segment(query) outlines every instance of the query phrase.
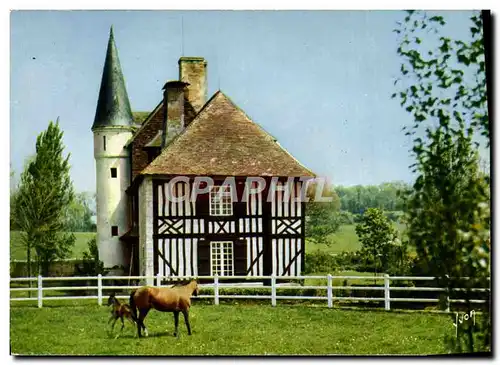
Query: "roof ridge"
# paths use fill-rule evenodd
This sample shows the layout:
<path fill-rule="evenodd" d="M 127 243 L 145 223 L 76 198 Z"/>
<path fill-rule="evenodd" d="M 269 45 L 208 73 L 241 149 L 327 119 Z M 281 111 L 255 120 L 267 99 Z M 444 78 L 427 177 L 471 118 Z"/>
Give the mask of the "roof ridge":
<path fill-rule="evenodd" d="M 308 169 L 294 157 L 257 123 L 252 120 L 249 116 L 226 95 L 219 89 L 205 104 L 189 125 L 169 143 L 153 161 L 141 171 L 139 175 L 174 174 L 227 174 L 237 176 L 243 175 L 250 176 L 256 175 L 261 176 L 317 176 L 312 171 Z M 187 149 L 183 144 L 189 144 Z"/>
<path fill-rule="evenodd" d="M 316 176 L 316 174 L 304 165 L 296 158 L 283 146 L 279 143 L 276 137 L 275 137 L 267 131 L 258 123 L 248 116 L 248 114 L 241 108 L 229 97 L 221 91 L 222 94 L 239 110 L 243 113 L 248 120 L 258 126 L 262 131 L 263 132 L 273 139 L 274 142 L 285 152 L 300 165 L 305 169 L 315 176 Z"/>
<path fill-rule="evenodd" d="M 139 133 L 141 131 L 145 128 L 146 124 L 150 121 L 152 117 L 158 110 L 163 104 L 164 100 L 162 99 L 157 105 L 142 122 L 140 127 L 136 130 L 130 139 L 126 142 L 125 147 L 128 147 L 135 139 Z"/>
<path fill-rule="evenodd" d="M 305 169 L 308 171 L 315 177 L 318 175 L 308 168 L 303 164 L 296 158 L 283 146 L 276 140 L 275 143 L 286 153 L 294 160 Z"/>
<path fill-rule="evenodd" d="M 251 122 L 258 126 L 262 131 L 268 135 L 275 141 L 277 141 L 277 138 L 273 135 L 270 133 L 258 123 L 253 119 L 240 107 L 234 102 L 231 98 L 221 91 L 220 91 L 228 100 L 232 105 L 245 115 L 246 118 Z"/>

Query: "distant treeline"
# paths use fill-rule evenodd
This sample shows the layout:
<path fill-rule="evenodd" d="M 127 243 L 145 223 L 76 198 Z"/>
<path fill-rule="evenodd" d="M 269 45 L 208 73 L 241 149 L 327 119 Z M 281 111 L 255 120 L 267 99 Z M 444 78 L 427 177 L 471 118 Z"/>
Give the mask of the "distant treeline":
<path fill-rule="evenodd" d="M 379 185 L 359 185 L 347 187 L 341 186 L 333 187 L 340 200 L 340 209 L 354 214 L 362 214 L 367 208 L 378 208 L 384 211 L 403 211 L 403 201 L 400 195 L 400 192 L 410 188 L 409 184 L 402 182 L 387 182 Z"/>

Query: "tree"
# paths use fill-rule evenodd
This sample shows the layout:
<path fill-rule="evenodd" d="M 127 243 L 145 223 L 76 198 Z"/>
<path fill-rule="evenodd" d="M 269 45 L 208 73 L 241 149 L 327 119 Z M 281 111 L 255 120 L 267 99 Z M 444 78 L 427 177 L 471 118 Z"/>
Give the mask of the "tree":
<path fill-rule="evenodd" d="M 340 202 L 338 197 L 331 186 L 327 185 L 323 191 L 322 196 L 332 198 L 331 201 L 326 202 L 322 201 L 315 201 L 315 199 L 317 184 L 310 184 L 307 191 L 308 201 L 306 204 L 306 231 L 307 237 L 312 239 L 317 242 L 329 244 L 328 236 L 337 231 L 340 225 L 340 217 L 339 213 L 340 209 Z"/>
<path fill-rule="evenodd" d="M 27 164 L 21 176 L 14 208 L 14 220 L 22 232 L 22 239 L 25 245 L 27 252 L 29 275 L 31 275 L 31 250 L 35 251 L 39 274 L 48 276 L 50 263 L 59 258 L 66 258 L 70 252 L 75 240 L 74 234 L 64 233 L 65 213 L 67 208 L 73 200 L 74 195 L 69 173 L 69 155 L 63 159 L 63 146 L 62 139 L 63 135 L 57 120 L 56 124 L 50 122 L 48 128 L 37 137 L 36 146 L 36 154 L 33 160 Z"/>
<path fill-rule="evenodd" d="M 361 222 L 357 224 L 355 229 L 360 241 L 362 245 L 361 249 L 361 253 L 368 261 L 373 262 L 375 270 L 387 272 L 389 268 L 389 264 L 392 251 L 391 248 L 397 243 L 397 231 L 389 220 L 380 209 L 370 208 L 365 211 L 361 219 Z"/>
<path fill-rule="evenodd" d="M 85 192 L 82 192 L 75 194 L 75 198 L 72 202 L 67 208 L 65 215 L 66 219 L 66 230 L 74 232 L 86 232 L 95 231 L 95 225 L 92 221 L 93 212 L 91 208 L 92 200 L 92 194 Z"/>
<path fill-rule="evenodd" d="M 425 12 L 410 11 L 395 30 L 401 37 L 397 52 L 402 57 L 401 78 L 396 81 L 400 88 L 392 97 L 399 96 L 402 106 L 413 116 L 414 126 L 404 128 L 406 135 L 413 137 L 412 154 L 416 160 L 411 170 L 417 175 L 412 191 L 407 197 L 407 233 L 409 241 L 416 247 L 419 264 L 427 274 L 435 276 L 451 296 L 453 288 L 466 288 L 465 295 L 467 299 L 465 306 L 469 312 L 473 307 L 471 302 L 473 286 L 489 287 L 490 264 L 489 243 L 490 218 L 489 209 L 489 177 L 480 172 L 478 147 L 483 139 L 489 148 L 489 122 L 486 103 L 484 47 L 480 14 L 476 12 L 471 14 L 470 38 L 464 40 L 452 39 L 445 36 L 446 21 L 439 15 L 430 16 Z M 455 351 L 491 351 L 491 323 L 488 303 L 478 326 L 468 326 L 452 344 Z"/>
<path fill-rule="evenodd" d="M 17 199 L 17 189 L 15 184 L 14 181 L 13 183 L 15 174 L 14 170 L 11 169 L 10 172 L 10 229 L 11 231 L 16 229 L 17 227 L 16 222 L 14 216 L 16 197 Z"/>
<path fill-rule="evenodd" d="M 98 247 L 96 241 L 96 237 L 95 237 L 88 241 L 87 246 L 88 244 L 88 250 L 83 253 L 83 266 L 82 270 L 83 274 L 87 275 L 94 276 L 105 273 L 104 264 L 99 258 Z"/>

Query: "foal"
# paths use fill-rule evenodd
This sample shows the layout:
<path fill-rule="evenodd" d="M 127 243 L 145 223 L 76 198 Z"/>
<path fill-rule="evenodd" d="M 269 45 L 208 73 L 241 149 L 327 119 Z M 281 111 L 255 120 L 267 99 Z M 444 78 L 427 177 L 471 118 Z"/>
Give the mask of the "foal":
<path fill-rule="evenodd" d="M 144 320 L 151 308 L 164 312 L 174 312 L 175 327 L 174 336 L 177 336 L 178 332 L 179 313 L 182 311 L 189 336 L 191 332 L 189 320 L 189 309 L 191 305 L 191 295 L 198 296 L 198 286 L 196 280 L 192 280 L 186 284 L 176 284 L 172 287 L 158 287 L 144 286 L 132 292 L 130 298 L 130 305 L 132 312 L 133 319 L 136 321 L 138 329 L 138 336 L 141 337 L 141 328 L 143 328 L 146 336 L 148 336 L 147 328 L 144 324 Z M 136 309 L 140 310 L 138 318 Z"/>
<path fill-rule="evenodd" d="M 108 325 L 114 319 L 111 330 L 112 332 L 117 320 L 121 318 L 122 325 L 120 333 L 123 331 L 124 325 L 124 317 L 128 320 L 134 325 L 135 322 L 134 317 L 128 304 L 123 304 L 116 298 L 114 292 L 108 299 L 108 306 L 112 305 L 111 316 L 108 321 Z"/>

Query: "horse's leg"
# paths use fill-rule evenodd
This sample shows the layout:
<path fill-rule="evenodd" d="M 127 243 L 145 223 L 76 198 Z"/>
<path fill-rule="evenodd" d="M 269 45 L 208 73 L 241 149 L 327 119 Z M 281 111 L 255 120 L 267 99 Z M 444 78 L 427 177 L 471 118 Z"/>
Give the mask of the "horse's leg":
<path fill-rule="evenodd" d="M 117 334 L 115 338 L 118 338 L 122 332 L 124 327 L 124 321 L 123 317 L 120 317 L 122 324 L 120 332 Z"/>
<path fill-rule="evenodd" d="M 108 321 L 106 330 L 109 335 L 111 331 L 110 324 L 113 319 L 115 319 L 115 317 L 113 314 L 109 319 Z"/>
<path fill-rule="evenodd" d="M 173 312 L 174 316 L 175 328 L 174 332 L 174 336 L 177 337 L 178 333 L 178 326 L 179 316 L 179 312 L 177 311 L 175 311 Z"/>
<path fill-rule="evenodd" d="M 188 310 L 183 310 L 183 312 L 184 318 L 188 333 L 188 335 L 191 335 L 191 332 L 189 320 L 189 314 Z"/>
<path fill-rule="evenodd" d="M 127 320 L 133 325 L 135 326 L 135 322 L 132 318 L 131 316 L 127 316 Z"/>
<path fill-rule="evenodd" d="M 142 338 L 141 332 L 142 324 L 141 315 L 139 315 L 139 318 L 138 316 L 136 321 L 137 327 L 137 331 L 139 339 L 141 336 Z"/>
<path fill-rule="evenodd" d="M 140 332 L 140 328 L 141 326 L 144 330 L 145 335 L 147 338 L 148 334 L 148 331 L 145 325 L 144 324 L 144 320 L 147 315 L 149 311 L 149 308 L 139 309 L 138 326 L 138 331 L 139 337 L 141 337 Z"/>

